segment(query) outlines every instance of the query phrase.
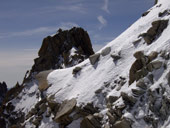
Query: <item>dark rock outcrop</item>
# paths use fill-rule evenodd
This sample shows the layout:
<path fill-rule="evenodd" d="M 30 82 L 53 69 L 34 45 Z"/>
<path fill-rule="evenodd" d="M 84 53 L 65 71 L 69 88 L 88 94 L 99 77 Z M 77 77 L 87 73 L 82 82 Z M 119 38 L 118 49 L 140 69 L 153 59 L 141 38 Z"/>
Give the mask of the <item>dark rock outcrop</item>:
<path fill-rule="evenodd" d="M 158 0 L 155 0 L 154 6 L 155 5 L 158 3 Z"/>
<path fill-rule="evenodd" d="M 0 104 L 1 106 L 2 101 L 4 98 L 6 94 L 8 89 L 7 90 L 7 86 L 5 82 L 1 82 L 3 83 L 0 82 Z"/>
<path fill-rule="evenodd" d="M 147 44 L 149 45 L 150 44 L 156 39 L 160 36 L 163 31 L 168 25 L 169 20 L 160 20 L 152 22 L 152 27 L 150 28 L 149 29 L 146 33 L 141 34 L 140 36 L 142 36 Z"/>
<path fill-rule="evenodd" d="M 34 64 L 32 68 L 31 72 L 38 72 L 46 70 L 62 68 L 66 67 L 70 67 L 77 64 L 81 62 L 85 59 L 89 57 L 90 55 L 94 54 L 91 43 L 88 33 L 81 28 L 77 28 L 75 27 L 69 30 L 64 30 L 59 29 L 57 34 L 53 36 L 49 36 L 45 38 L 44 39 L 41 47 L 38 53 L 38 55 L 39 57 L 34 60 Z"/>

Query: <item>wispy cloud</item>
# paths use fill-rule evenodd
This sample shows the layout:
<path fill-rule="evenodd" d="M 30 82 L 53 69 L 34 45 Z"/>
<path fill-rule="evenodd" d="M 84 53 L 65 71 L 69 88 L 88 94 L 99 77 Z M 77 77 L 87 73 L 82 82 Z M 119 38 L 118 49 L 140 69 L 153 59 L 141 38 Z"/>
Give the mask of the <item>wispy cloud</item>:
<path fill-rule="evenodd" d="M 110 13 L 109 8 L 108 10 L 109 0 L 104 0 L 104 4 L 102 8 L 105 12 Z"/>
<path fill-rule="evenodd" d="M 107 21 L 105 20 L 103 16 L 99 15 L 101 16 L 98 16 L 97 18 L 100 23 L 99 29 L 101 29 L 105 26 L 107 25 Z"/>
<path fill-rule="evenodd" d="M 63 14 L 66 12 L 70 14 L 71 12 L 84 14 L 87 13 L 87 8 L 84 7 L 83 4 L 79 3 L 68 3 L 70 4 L 66 3 L 62 3 L 61 5 L 61 3 L 56 6 L 50 7 L 52 6 L 48 7 L 49 6 L 40 8 L 39 7 L 38 12 L 42 13 L 40 14 L 49 13 L 54 13 L 58 12 L 57 13 L 59 12 Z"/>
<path fill-rule="evenodd" d="M 65 11 L 71 11 L 79 13 L 86 13 L 86 9 L 84 8 L 82 4 L 75 4 L 73 5 L 62 5 L 56 6 L 56 10 Z"/>
<path fill-rule="evenodd" d="M 3 38 L 16 37 L 31 36 L 38 35 L 46 33 L 49 33 L 47 34 L 57 32 L 58 29 L 60 28 L 66 30 L 64 29 L 69 29 L 75 26 L 77 27 L 79 26 L 75 23 L 71 22 L 63 22 L 62 24 L 61 22 L 59 26 L 53 26 L 41 27 L 33 29 L 27 30 L 22 31 L 18 32 L 2 33 L 0 33 L 0 39 Z"/>

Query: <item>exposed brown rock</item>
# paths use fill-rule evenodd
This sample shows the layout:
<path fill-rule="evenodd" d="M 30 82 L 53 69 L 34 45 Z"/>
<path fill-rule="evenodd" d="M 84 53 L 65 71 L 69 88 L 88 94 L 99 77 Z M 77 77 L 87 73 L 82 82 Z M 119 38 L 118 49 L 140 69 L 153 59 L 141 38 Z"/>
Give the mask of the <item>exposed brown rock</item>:
<path fill-rule="evenodd" d="M 151 61 L 157 58 L 158 54 L 158 52 L 154 51 L 152 51 L 148 56 L 149 61 Z"/>
<path fill-rule="evenodd" d="M 80 128 L 101 128 L 101 126 L 100 122 L 95 119 L 94 116 L 90 115 L 88 116 L 86 116 L 82 121 L 80 125 Z"/>
<path fill-rule="evenodd" d="M 98 53 L 91 55 L 89 58 L 91 64 L 93 65 L 99 60 L 100 54 L 101 53 Z"/>
<path fill-rule="evenodd" d="M 163 62 L 162 62 L 158 60 L 156 61 L 151 62 L 152 65 L 154 69 L 158 69 L 161 68 L 162 64 L 163 66 Z"/>
<path fill-rule="evenodd" d="M 37 74 L 35 78 L 39 81 L 38 82 L 39 87 L 38 87 L 40 91 L 42 91 L 46 90 L 49 86 L 47 79 L 48 75 L 48 74 L 52 72 L 52 70 L 47 70 L 49 71 L 43 71 Z"/>
<path fill-rule="evenodd" d="M 130 96 L 126 93 L 125 92 L 121 92 L 121 95 L 124 101 L 128 104 L 132 106 L 136 103 L 137 99 L 135 97 L 131 96 Z"/>
<path fill-rule="evenodd" d="M 59 123 L 64 119 L 62 118 L 68 115 L 72 112 L 75 107 L 77 103 L 76 99 L 72 98 L 74 99 L 68 100 L 63 101 L 63 102 L 60 107 L 55 117 L 55 121 L 58 123 Z"/>
<path fill-rule="evenodd" d="M 160 36 L 163 31 L 168 25 L 169 20 L 160 20 L 152 22 L 152 26 L 147 32 L 140 35 L 141 36 L 144 38 L 145 42 L 149 45 L 157 38 Z"/>
<path fill-rule="evenodd" d="M 129 85 L 133 83 L 136 79 L 136 72 L 141 69 L 142 69 L 143 65 L 141 59 L 137 60 L 136 60 L 132 65 L 130 69 L 129 76 Z"/>
<path fill-rule="evenodd" d="M 72 72 L 73 75 L 77 74 L 80 70 L 81 71 L 82 68 L 80 67 L 75 67 Z"/>
<path fill-rule="evenodd" d="M 31 72 L 38 72 L 46 70 L 61 68 L 63 68 L 62 65 L 65 65 L 65 67 L 70 66 L 72 66 L 83 61 L 83 60 L 87 58 L 94 53 L 88 33 L 81 28 L 75 28 L 75 27 L 69 30 L 65 30 L 63 31 L 60 29 L 57 34 L 53 36 L 49 36 L 45 38 L 44 39 L 41 47 L 38 53 L 38 55 L 39 57 L 34 60 L 34 64 L 32 68 Z M 74 55 L 70 55 L 70 51 L 73 47 L 76 49 L 76 53 Z"/>
<path fill-rule="evenodd" d="M 133 54 L 133 56 L 137 59 L 142 59 L 140 58 L 144 57 L 144 51 L 138 51 Z"/>
<path fill-rule="evenodd" d="M 123 119 L 123 120 L 118 121 L 114 124 L 113 128 L 131 128 L 130 124 L 127 120 Z"/>
<path fill-rule="evenodd" d="M 106 47 L 106 48 L 102 50 L 101 55 L 104 56 L 108 55 L 111 51 L 111 47 Z"/>

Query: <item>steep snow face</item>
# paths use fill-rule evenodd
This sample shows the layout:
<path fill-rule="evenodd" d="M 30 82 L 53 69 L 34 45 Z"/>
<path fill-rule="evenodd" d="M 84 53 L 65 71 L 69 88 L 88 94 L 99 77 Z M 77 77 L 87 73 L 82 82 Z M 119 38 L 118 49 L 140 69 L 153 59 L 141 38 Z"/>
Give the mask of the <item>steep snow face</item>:
<path fill-rule="evenodd" d="M 75 67 L 68 68 L 68 69 L 55 70 L 48 75 L 48 81 L 51 86 L 46 92 L 47 96 L 55 95 L 56 101 L 61 102 L 67 99 L 76 98 L 79 105 L 84 104 L 91 102 L 96 106 L 103 110 L 107 109 L 106 104 L 106 97 L 113 96 L 121 97 L 120 98 L 116 101 L 115 105 L 124 103 L 121 96 L 121 92 L 125 92 L 129 95 L 132 95 L 132 89 L 136 89 L 136 82 L 129 86 L 128 82 L 129 80 L 129 72 L 131 67 L 135 60 L 133 54 L 138 51 L 144 51 L 144 54 L 147 55 L 154 51 L 161 53 L 161 51 L 170 51 L 170 39 L 169 35 L 170 31 L 170 26 L 168 21 L 168 25 L 159 36 L 155 38 L 153 42 L 149 46 L 145 41 L 143 37 L 140 37 L 141 34 L 146 33 L 151 26 L 152 26 L 152 22 L 160 20 L 170 20 L 170 0 L 160 0 L 155 6 L 148 10 L 149 12 L 146 16 L 142 17 L 131 26 L 123 33 L 109 44 L 96 53 L 101 53 L 105 49 L 109 47 L 111 48 L 111 52 L 107 55 L 103 56 L 101 54 L 98 61 L 93 65 L 87 60 L 76 66 L 83 68 L 75 75 L 73 75 L 72 72 Z M 163 86 L 167 85 L 166 76 L 170 68 L 170 61 L 166 59 L 166 61 L 159 56 L 156 60 L 158 60 L 166 64 L 166 69 L 161 68 L 161 69 L 151 72 L 154 77 L 154 83 L 149 86 L 148 90 L 153 90 L 157 88 L 162 84 Z M 146 115 L 146 109 L 147 105 L 143 105 L 140 109 L 135 107 L 133 111 L 129 111 L 133 116 L 133 118 L 128 115 L 128 111 L 124 111 L 124 116 L 130 118 L 134 121 L 133 127 L 137 127 L 139 128 L 144 126 L 148 127 L 147 123 L 143 119 L 138 121 L 136 120 L 140 119 Z M 122 57 L 118 60 L 114 61 L 111 55 L 118 54 Z M 122 78 L 125 79 L 123 85 L 116 84 L 117 79 L 118 80 Z M 140 110 L 136 119 L 133 114 L 133 112 Z M 168 11 L 162 16 L 158 16 L 166 10 Z M 101 94 L 96 94 L 96 91 L 101 90 Z M 168 121 L 165 125 L 170 127 Z M 160 123 L 156 126 L 162 126 Z M 109 83 L 109 87 L 105 87 L 108 85 Z M 167 96 L 169 93 L 167 91 Z M 156 104 L 160 104 L 159 102 Z M 169 90 L 168 88 L 165 89 Z"/>
<path fill-rule="evenodd" d="M 120 76 L 126 77 L 128 82 L 130 68 L 135 59 L 132 55 L 137 51 L 143 50 L 146 55 L 153 51 L 169 50 L 170 46 L 170 37 L 169 39 L 170 25 L 165 29 L 159 38 L 155 40 L 151 45 L 147 45 L 143 39 L 138 36 L 146 31 L 150 28 L 153 21 L 161 20 L 165 20 L 169 19 L 170 15 L 167 15 L 163 17 L 158 17 L 159 13 L 169 9 L 170 7 L 170 2 L 167 0 L 158 1 L 160 2 L 148 11 L 150 11 L 147 16 L 141 18 L 136 22 L 117 38 L 111 42 L 97 53 L 101 53 L 101 51 L 107 47 L 111 47 L 111 53 L 105 56 L 100 56 L 99 61 L 95 65 L 91 65 L 89 59 L 80 64 L 76 66 L 83 68 L 76 76 L 72 75 L 72 72 L 75 67 L 67 69 L 56 70 L 49 74 L 48 78 L 49 84 L 53 84 L 47 91 L 47 95 L 55 94 L 57 100 L 61 101 L 65 99 L 70 99 L 74 97 L 78 99 L 78 103 L 83 102 L 95 101 L 95 91 L 103 86 L 104 83 L 107 82 L 114 84 L 114 80 L 115 80 Z M 115 95 L 119 95 L 121 91 L 124 91 L 128 89 L 130 90 L 133 85 L 129 86 L 127 81 L 126 83 L 119 91 L 111 90 L 107 93 L 111 93 Z M 115 63 L 110 55 L 119 52 L 121 53 L 121 59 Z M 140 39 L 140 41 L 135 45 L 132 43 Z M 159 8 L 159 3 L 161 5 Z"/>

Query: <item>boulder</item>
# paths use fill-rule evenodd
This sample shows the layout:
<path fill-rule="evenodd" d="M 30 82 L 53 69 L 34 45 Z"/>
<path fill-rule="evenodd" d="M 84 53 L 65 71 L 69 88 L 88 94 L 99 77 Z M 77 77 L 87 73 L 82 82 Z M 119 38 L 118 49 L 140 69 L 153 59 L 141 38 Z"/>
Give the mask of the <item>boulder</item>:
<path fill-rule="evenodd" d="M 55 114 L 56 114 L 60 106 L 61 105 L 54 100 L 55 97 L 51 96 L 48 98 L 47 99 L 48 106 L 54 115 Z"/>
<path fill-rule="evenodd" d="M 116 115 L 111 114 L 108 110 L 106 114 L 107 115 L 109 119 L 109 123 L 112 124 L 114 124 L 115 123 L 117 119 Z"/>
<path fill-rule="evenodd" d="M 154 71 L 153 70 L 153 68 L 152 63 L 150 63 L 146 65 L 146 69 L 150 72 Z"/>
<path fill-rule="evenodd" d="M 89 115 L 85 117 L 82 121 L 80 125 L 80 128 L 101 128 L 101 126 L 100 122 L 95 119 L 94 117 L 95 116 Z"/>
<path fill-rule="evenodd" d="M 99 60 L 100 54 L 101 53 L 98 53 L 91 55 L 89 58 L 91 64 L 93 65 Z"/>
<path fill-rule="evenodd" d="M 60 122 L 62 119 L 62 117 L 69 115 L 74 109 L 76 106 L 77 102 L 75 98 L 74 98 L 70 100 L 67 100 L 63 101 L 63 102 L 60 107 L 57 113 L 56 112 L 55 120 L 57 123 L 61 123 Z"/>
<path fill-rule="evenodd" d="M 137 99 L 135 97 L 131 96 L 124 92 L 121 92 L 122 99 L 128 104 L 132 106 L 136 103 Z"/>
<path fill-rule="evenodd" d="M 38 82 L 39 87 L 38 87 L 40 91 L 42 91 L 46 90 L 49 86 L 47 79 L 47 78 L 50 72 L 51 74 L 52 70 L 47 70 L 49 71 L 43 71 L 39 73 L 36 75 L 36 80 L 37 78 Z"/>
<path fill-rule="evenodd" d="M 136 87 L 138 87 L 145 90 L 147 89 L 147 85 L 145 83 L 143 79 L 141 79 L 136 83 Z"/>
<path fill-rule="evenodd" d="M 136 59 L 140 59 L 144 57 L 144 51 L 138 51 L 133 54 L 133 55 Z"/>
<path fill-rule="evenodd" d="M 145 56 L 141 58 L 141 61 L 144 67 L 145 66 L 149 63 L 149 60 L 147 56 Z"/>
<path fill-rule="evenodd" d="M 141 60 L 142 59 L 137 59 L 132 65 L 130 69 L 129 76 L 129 85 L 131 85 L 136 79 L 136 73 L 137 71 L 142 69 L 143 68 L 143 64 Z"/>
<path fill-rule="evenodd" d="M 158 52 L 154 51 L 152 51 L 148 56 L 148 58 L 150 62 L 155 59 L 157 58 L 158 54 Z"/>
<path fill-rule="evenodd" d="M 166 10 L 164 11 L 159 13 L 158 16 L 161 17 L 166 16 L 164 15 L 169 15 L 170 13 L 169 14 L 168 10 Z"/>
<path fill-rule="evenodd" d="M 145 91 L 139 88 L 137 89 L 132 89 L 132 93 L 136 96 L 140 96 L 144 94 L 145 92 Z"/>
<path fill-rule="evenodd" d="M 168 60 L 170 59 L 170 52 L 163 50 L 162 50 L 160 54 L 160 55 L 163 59 Z"/>
<path fill-rule="evenodd" d="M 98 113 L 98 108 L 97 108 L 92 104 L 94 103 L 88 103 L 81 109 L 81 113 L 84 115 L 86 115 L 87 113 L 87 115 L 91 114 Z"/>
<path fill-rule="evenodd" d="M 113 61 L 116 61 L 122 58 L 121 57 L 119 54 L 113 53 L 115 54 L 111 54 L 111 56 L 113 59 Z"/>
<path fill-rule="evenodd" d="M 148 31 L 147 32 L 140 35 L 141 36 L 144 38 L 145 42 L 149 45 L 157 38 L 160 36 L 163 31 L 168 25 L 169 20 L 159 20 L 152 22 L 152 27 L 148 29 Z"/>
<path fill-rule="evenodd" d="M 42 115 L 47 109 L 47 107 L 46 103 L 44 103 L 39 106 L 39 110 L 38 115 Z"/>
<path fill-rule="evenodd" d="M 135 80 L 137 81 L 142 78 L 146 76 L 147 76 L 148 72 L 146 68 L 142 68 L 142 69 L 137 71 L 135 74 Z"/>
<path fill-rule="evenodd" d="M 131 126 L 129 122 L 127 120 L 123 119 L 124 120 L 117 121 L 113 126 L 113 128 L 131 128 Z"/>
<path fill-rule="evenodd" d="M 106 99 L 107 101 L 107 102 L 112 104 L 113 103 L 120 97 L 116 96 L 110 96 Z"/>
<path fill-rule="evenodd" d="M 42 116 L 39 116 L 35 118 L 32 122 L 37 128 L 40 124 L 42 122 L 40 121 L 44 118 Z"/>
<path fill-rule="evenodd" d="M 163 64 L 164 63 L 158 60 L 156 61 L 151 62 L 152 66 L 154 69 L 158 69 L 162 67 Z"/>
<path fill-rule="evenodd" d="M 73 75 L 75 75 L 79 72 L 80 72 L 82 68 L 80 67 L 75 67 L 72 72 Z"/>
<path fill-rule="evenodd" d="M 109 47 L 107 47 L 101 51 L 101 55 L 104 56 L 108 55 L 111 51 L 111 48 Z"/>

